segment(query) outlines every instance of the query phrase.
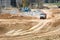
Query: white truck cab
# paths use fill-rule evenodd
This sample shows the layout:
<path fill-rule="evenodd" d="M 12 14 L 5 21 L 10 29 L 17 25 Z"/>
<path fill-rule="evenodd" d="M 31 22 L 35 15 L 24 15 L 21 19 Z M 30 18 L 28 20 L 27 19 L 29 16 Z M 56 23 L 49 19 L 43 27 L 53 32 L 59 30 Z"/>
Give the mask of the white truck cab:
<path fill-rule="evenodd" d="M 40 15 L 40 19 L 46 19 L 46 15 L 47 16 L 45 13 L 41 13 Z"/>

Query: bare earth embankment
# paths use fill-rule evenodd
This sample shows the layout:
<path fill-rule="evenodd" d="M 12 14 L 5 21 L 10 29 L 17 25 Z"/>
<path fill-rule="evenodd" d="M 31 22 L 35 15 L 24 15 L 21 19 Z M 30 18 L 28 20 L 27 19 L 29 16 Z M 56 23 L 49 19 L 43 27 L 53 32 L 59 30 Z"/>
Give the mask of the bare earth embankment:
<path fill-rule="evenodd" d="M 0 34 L 0 40 L 60 40 L 60 11 L 56 9 L 57 10 L 55 10 L 51 13 L 53 13 L 52 16 L 53 14 L 52 18 L 43 20 L 40 19 L 40 20 L 36 18 L 32 17 L 28 17 L 18 16 L 11 16 L 10 14 L 7 18 L 4 14 L 3 17 L 1 14 L 0 17 L 0 32 L 1 36 Z M 51 9 L 50 11 L 52 11 Z M 5 16 L 5 17 L 4 18 L 4 16 Z"/>

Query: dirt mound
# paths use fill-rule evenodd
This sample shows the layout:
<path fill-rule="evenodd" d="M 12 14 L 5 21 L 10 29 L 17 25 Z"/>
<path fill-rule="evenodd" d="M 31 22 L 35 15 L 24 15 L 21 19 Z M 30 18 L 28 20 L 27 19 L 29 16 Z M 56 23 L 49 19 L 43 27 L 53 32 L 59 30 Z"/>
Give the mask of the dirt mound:
<path fill-rule="evenodd" d="M 19 30 L 20 29 L 27 30 L 33 26 L 37 24 L 37 22 L 24 22 L 26 23 L 21 23 L 9 24 L 0 24 L 0 34 L 4 33 L 3 34 L 6 32 L 10 31 L 11 30 L 15 30 L 13 29 Z"/>
<path fill-rule="evenodd" d="M 55 18 L 57 19 L 52 19 L 52 21 L 48 22 L 40 31 L 40 33 L 44 33 L 52 31 L 57 29 L 60 28 L 60 19 L 59 19 Z"/>
<path fill-rule="evenodd" d="M 12 19 L 21 19 L 19 20 L 24 19 L 30 19 L 28 20 L 33 19 L 37 19 L 37 18 L 26 16 L 13 16 L 9 18 Z"/>
<path fill-rule="evenodd" d="M 60 9 L 50 9 L 49 12 L 51 13 L 48 14 L 47 12 L 48 19 L 54 18 L 52 19 L 57 18 L 59 17 L 60 19 Z"/>
<path fill-rule="evenodd" d="M 0 35 L 6 33 L 8 30 L 7 25 L 3 24 L 5 25 L 1 25 L 0 23 Z"/>
<path fill-rule="evenodd" d="M 0 14 L 0 19 L 3 19 L 8 18 L 12 15 L 10 14 Z"/>
<path fill-rule="evenodd" d="M 38 19 L 35 17 L 25 16 L 21 16 L 13 15 L 12 17 L 12 14 L 0 14 L 0 19 L 21 19 L 19 20 L 24 19 L 30 19 L 28 20 L 33 19 Z"/>
<path fill-rule="evenodd" d="M 50 26 L 49 24 L 50 29 L 47 29 L 51 31 L 58 29 L 59 27 L 60 29 L 60 19 L 53 19 L 53 21 L 52 21 Z"/>
<path fill-rule="evenodd" d="M 51 9 L 50 12 L 54 13 L 52 14 L 59 13 L 60 13 L 60 9 Z"/>

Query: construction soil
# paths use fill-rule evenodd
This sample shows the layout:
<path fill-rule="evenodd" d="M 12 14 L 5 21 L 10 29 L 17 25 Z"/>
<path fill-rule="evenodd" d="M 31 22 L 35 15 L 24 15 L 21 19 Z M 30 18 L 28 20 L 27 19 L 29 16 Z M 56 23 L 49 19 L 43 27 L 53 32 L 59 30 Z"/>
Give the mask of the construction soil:
<path fill-rule="evenodd" d="M 14 15 L 8 14 L 0 14 L 0 19 L 20 19 L 20 20 L 24 19 L 28 20 L 33 19 L 38 19 L 36 17 L 24 16 L 19 16 L 12 14 Z"/>
<path fill-rule="evenodd" d="M 54 17 L 50 19 L 44 19 L 48 21 L 48 20 L 52 20 L 50 22 L 47 22 L 42 29 L 38 31 L 38 33 L 31 33 L 31 34 L 21 35 L 21 36 L 15 36 L 15 37 L 6 37 L 6 36 L 5 37 L 0 37 L 0 40 L 60 40 L 60 16 L 57 16 L 60 15 L 60 11 L 59 12 L 57 12 L 57 14 L 56 14 L 56 9 L 55 12 L 52 12 L 53 13 Z M 36 19 L 37 21 L 29 21 L 32 20 L 31 17 L 22 17 L 22 16 L 18 16 L 18 17 L 14 16 L 13 17 L 6 17 L 6 18 L 3 17 L 1 15 L 0 18 L 1 20 L 0 20 L 0 26 L 1 28 L 0 28 L 0 34 L 4 33 L 3 34 L 6 33 L 8 31 L 13 29 L 16 29 L 17 30 L 18 29 L 28 30 L 30 28 L 38 24 L 40 20 L 35 18 L 32 19 L 35 20 Z M 7 21 L 3 21 L 3 20 L 7 20 L 7 19 L 14 19 L 14 20 L 17 19 L 18 21 L 14 21 L 12 22 L 12 21 L 9 22 L 9 20 L 7 24 L 3 24 L 6 23 Z M 50 11 L 52 11 L 51 9 Z M 25 20 L 27 20 L 26 22 Z M 21 20 L 21 19 L 23 19 Z M 11 15 L 10 16 L 11 16 Z M 2 17 L 2 18 L 1 18 Z M 19 19 L 20 19 L 20 20 Z M 15 23 L 14 23 L 15 22 Z M 9 24 L 10 23 L 10 24 Z M 13 23 L 13 24 L 12 24 Z"/>
<path fill-rule="evenodd" d="M 20 29 L 27 30 L 32 27 L 36 25 L 37 23 L 38 25 L 38 21 L 30 21 L 34 19 L 35 20 L 36 20 L 38 19 L 34 17 L 24 16 L 20 16 L 9 14 L 0 14 L 0 34 L 3 34 L 11 30 L 15 30 L 13 29 L 19 30 Z"/>

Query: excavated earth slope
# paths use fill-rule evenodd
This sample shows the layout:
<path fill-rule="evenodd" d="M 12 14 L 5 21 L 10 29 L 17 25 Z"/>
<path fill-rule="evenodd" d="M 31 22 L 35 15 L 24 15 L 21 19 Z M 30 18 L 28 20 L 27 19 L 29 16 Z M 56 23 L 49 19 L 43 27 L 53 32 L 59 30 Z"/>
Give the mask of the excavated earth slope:
<path fill-rule="evenodd" d="M 18 24 L 18 23 L 15 23 L 15 24 L 13 23 L 14 25 L 13 26 L 11 25 L 7 27 L 7 25 L 9 22 L 7 24 L 4 24 L 3 22 L 0 23 L 1 26 L 0 27 L 1 27 L 0 32 L 2 34 L 2 33 L 6 33 L 6 31 L 8 31 L 13 29 L 20 29 L 20 27 L 21 25 L 24 25 L 24 26 L 22 26 L 23 28 L 21 28 L 21 29 L 24 29 L 23 31 L 28 30 L 33 27 L 33 32 L 31 31 L 24 32 L 22 33 L 23 35 L 20 35 L 20 34 L 18 36 L 0 36 L 0 40 L 60 40 L 60 16 L 57 15 L 60 15 L 58 11 L 58 14 L 53 14 L 54 16 L 53 18 L 50 19 L 42 20 L 43 21 L 37 20 L 37 21 L 34 21 L 35 19 L 33 21 L 30 20 L 28 22 L 24 20 L 24 23 L 20 23 Z M 43 23 L 41 25 L 39 24 L 41 22 Z M 39 24 L 39 26 L 37 24 Z M 36 24 L 37 26 L 35 26 Z M 30 28 L 29 26 L 31 26 Z M 34 27 L 36 27 L 35 29 Z M 30 32 L 29 34 L 28 32 Z M 29 24 L 32 23 L 32 24 Z M 27 26 L 27 27 L 24 27 Z M 23 34 L 26 33 L 26 34 Z M 47 21 L 49 21 L 47 22 Z M 27 22 L 25 23 L 25 22 Z M 34 24 L 32 25 L 32 24 Z M 3 25 L 5 25 L 3 26 Z M 28 26 L 28 25 L 30 25 Z M 19 26 L 17 27 L 17 26 Z M 25 28 L 27 28 L 25 29 Z M 19 21 L 18 21 L 19 22 Z M 20 21 L 21 22 L 21 21 Z M 22 22 L 23 22 L 23 21 Z M 5 22 L 6 23 L 6 22 Z M 2 23 L 3 23 L 3 24 Z M 6 26 L 6 27 L 5 26 Z M 16 27 L 15 27 L 16 26 Z M 18 28 L 19 27 L 19 28 Z M 27 27 L 28 27 L 28 28 Z"/>

